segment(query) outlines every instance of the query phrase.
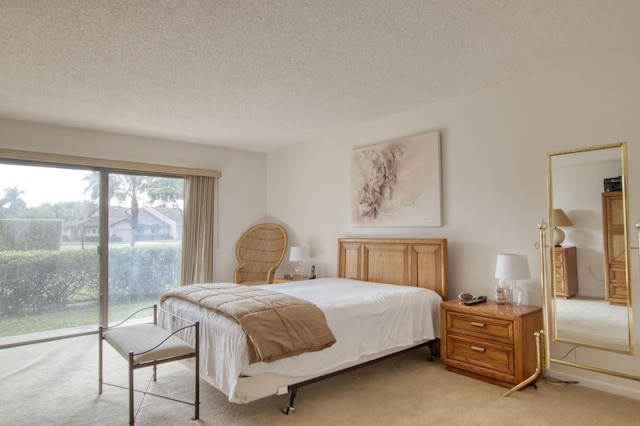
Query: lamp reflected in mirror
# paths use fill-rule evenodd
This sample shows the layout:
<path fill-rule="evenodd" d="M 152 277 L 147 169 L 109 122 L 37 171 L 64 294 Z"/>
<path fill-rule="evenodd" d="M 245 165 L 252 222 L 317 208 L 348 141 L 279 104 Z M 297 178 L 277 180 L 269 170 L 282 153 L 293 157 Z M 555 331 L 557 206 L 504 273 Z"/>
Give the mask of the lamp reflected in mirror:
<path fill-rule="evenodd" d="M 574 225 L 562 209 L 553 209 L 552 213 L 553 217 L 552 221 L 554 225 L 553 229 L 554 247 L 560 247 L 565 240 L 566 234 L 560 227 L 570 227 Z"/>

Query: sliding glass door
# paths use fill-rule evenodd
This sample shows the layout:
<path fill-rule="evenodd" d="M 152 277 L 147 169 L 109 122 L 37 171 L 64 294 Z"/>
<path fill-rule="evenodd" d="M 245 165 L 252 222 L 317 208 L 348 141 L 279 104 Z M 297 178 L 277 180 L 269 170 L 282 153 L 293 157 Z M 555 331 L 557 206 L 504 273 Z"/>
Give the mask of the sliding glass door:
<path fill-rule="evenodd" d="M 108 236 L 108 315 L 110 324 L 120 320 L 138 309 L 158 303 L 162 292 L 178 285 L 181 261 L 183 216 L 184 183 L 182 179 L 126 174 L 111 174 L 109 180 L 110 192 Z"/>
<path fill-rule="evenodd" d="M 141 307 L 158 303 L 161 292 L 178 285 L 181 260 L 184 187 L 184 179 L 134 174 L 122 174 L 108 170 L 94 171 L 89 169 L 24 165 L 0 164 L 0 295 L 0 347 L 95 332 L 99 323 L 114 323 Z M 107 246 L 102 250 L 101 242 Z"/>
<path fill-rule="evenodd" d="M 86 192 L 86 179 L 93 179 L 99 173 L 87 170 L 0 164 L 0 346 L 29 341 L 37 341 L 94 330 L 99 321 L 99 257 L 96 239 L 85 232 L 89 223 L 100 215 L 97 205 Z"/>

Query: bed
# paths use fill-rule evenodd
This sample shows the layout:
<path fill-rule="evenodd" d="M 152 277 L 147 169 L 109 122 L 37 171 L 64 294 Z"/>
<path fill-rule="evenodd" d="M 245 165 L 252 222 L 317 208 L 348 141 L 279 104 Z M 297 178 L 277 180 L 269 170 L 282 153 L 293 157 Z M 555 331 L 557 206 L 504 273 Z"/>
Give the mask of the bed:
<path fill-rule="evenodd" d="M 338 277 L 265 285 L 257 287 L 291 295 L 311 302 L 322 310 L 337 341 L 329 348 L 271 362 L 248 363 L 247 338 L 239 324 L 228 318 L 206 308 L 175 297 L 165 298 L 162 308 L 176 315 L 201 324 L 201 377 L 226 395 L 232 403 L 245 403 L 276 394 L 280 395 L 289 393 L 289 404 L 284 411 L 288 414 L 293 408 L 293 402 L 299 387 L 420 346 L 429 346 L 433 356 L 433 344 L 439 340 L 439 306 L 441 301 L 447 299 L 447 239 L 341 238 L 338 242 Z M 160 317 L 160 326 L 171 330 L 176 327 L 168 318 Z"/>

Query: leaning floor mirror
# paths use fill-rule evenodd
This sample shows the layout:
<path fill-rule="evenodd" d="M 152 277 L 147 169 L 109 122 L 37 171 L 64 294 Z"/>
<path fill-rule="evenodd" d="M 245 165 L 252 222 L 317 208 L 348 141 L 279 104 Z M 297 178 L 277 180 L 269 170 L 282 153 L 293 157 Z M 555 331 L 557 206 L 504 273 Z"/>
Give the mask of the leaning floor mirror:
<path fill-rule="evenodd" d="M 549 225 L 547 243 L 545 226 L 541 226 L 541 261 L 544 311 L 550 315 L 545 322 L 547 339 L 575 345 L 632 355 L 634 351 L 629 232 L 626 142 L 547 153 L 547 182 Z M 610 374 L 618 374 L 600 369 L 559 360 L 550 359 L 547 345 L 547 366 L 550 361 Z"/>

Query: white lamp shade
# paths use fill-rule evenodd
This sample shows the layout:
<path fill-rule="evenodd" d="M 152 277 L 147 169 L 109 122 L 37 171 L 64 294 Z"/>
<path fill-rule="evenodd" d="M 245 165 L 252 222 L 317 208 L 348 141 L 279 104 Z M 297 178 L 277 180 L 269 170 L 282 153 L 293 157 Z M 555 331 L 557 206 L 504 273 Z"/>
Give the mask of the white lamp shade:
<path fill-rule="evenodd" d="M 498 254 L 495 273 L 495 277 L 500 279 L 515 280 L 530 279 L 530 274 L 528 260 L 526 255 L 518 254 Z"/>
<path fill-rule="evenodd" d="M 290 250 L 290 255 L 289 260 L 293 262 L 298 261 L 302 261 L 306 260 L 307 256 L 307 251 L 306 247 L 291 247 Z"/>

